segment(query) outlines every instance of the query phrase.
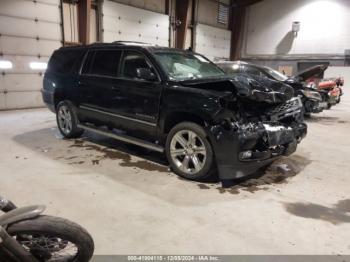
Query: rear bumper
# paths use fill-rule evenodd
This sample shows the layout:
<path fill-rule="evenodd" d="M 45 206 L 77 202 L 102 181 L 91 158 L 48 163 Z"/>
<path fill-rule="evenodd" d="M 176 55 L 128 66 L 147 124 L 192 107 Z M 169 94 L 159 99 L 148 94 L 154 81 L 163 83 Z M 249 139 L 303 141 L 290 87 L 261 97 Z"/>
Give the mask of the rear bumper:
<path fill-rule="evenodd" d="M 45 104 L 49 109 L 51 111 L 55 113 L 55 109 L 54 94 L 52 91 L 44 90 L 46 89 L 41 89 L 42 97 L 43 101 Z"/>
<path fill-rule="evenodd" d="M 232 124 L 230 128 L 219 125 L 211 127 L 208 131 L 209 137 L 214 149 L 219 175 L 221 179 L 231 179 L 240 178 L 252 174 L 260 168 L 269 164 L 278 157 L 292 154 L 296 150 L 298 142 L 306 136 L 307 130 L 306 124 L 300 123 L 293 126 L 283 126 L 277 122 L 272 122 L 264 123 L 260 122 L 243 125 Z"/>

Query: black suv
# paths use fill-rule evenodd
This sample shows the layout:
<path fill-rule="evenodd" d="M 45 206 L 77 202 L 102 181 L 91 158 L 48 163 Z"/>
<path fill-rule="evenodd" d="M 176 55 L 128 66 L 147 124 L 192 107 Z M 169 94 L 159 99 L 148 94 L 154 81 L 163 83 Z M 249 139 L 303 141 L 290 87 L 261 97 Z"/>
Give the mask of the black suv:
<path fill-rule="evenodd" d="M 217 170 L 221 179 L 239 178 L 251 173 L 273 161 L 276 157 L 293 153 L 296 149 L 297 144 L 306 134 L 306 126 L 300 118 L 302 105 L 299 98 L 295 98 L 291 87 L 282 83 L 264 78 L 239 74 L 227 76 L 222 70 L 200 54 L 187 51 L 128 42 L 116 42 L 107 44 L 95 44 L 78 47 L 64 47 L 55 51 L 50 59 L 43 83 L 43 100 L 52 111 L 56 113 L 58 128 L 65 138 L 75 138 L 80 136 L 85 129 L 153 150 L 165 153 L 173 171 L 183 177 L 196 180 L 205 178 Z"/>

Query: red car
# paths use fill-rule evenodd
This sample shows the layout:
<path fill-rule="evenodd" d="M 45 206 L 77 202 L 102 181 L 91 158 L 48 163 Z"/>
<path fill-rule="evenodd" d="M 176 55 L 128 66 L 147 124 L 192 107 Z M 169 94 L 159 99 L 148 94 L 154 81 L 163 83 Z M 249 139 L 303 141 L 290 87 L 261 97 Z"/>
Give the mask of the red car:
<path fill-rule="evenodd" d="M 340 96 L 342 95 L 342 91 L 341 87 L 344 83 L 344 79 L 340 77 L 338 78 L 325 79 L 320 82 L 319 81 L 318 88 L 321 92 L 322 91 L 327 94 L 328 97 L 327 102 L 328 108 L 340 102 Z"/>

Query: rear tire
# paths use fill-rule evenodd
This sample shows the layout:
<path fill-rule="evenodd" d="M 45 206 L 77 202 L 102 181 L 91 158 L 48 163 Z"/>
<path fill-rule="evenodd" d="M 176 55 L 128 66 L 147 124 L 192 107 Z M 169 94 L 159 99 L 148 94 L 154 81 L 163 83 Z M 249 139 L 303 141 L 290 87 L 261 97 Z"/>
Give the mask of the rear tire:
<path fill-rule="evenodd" d="M 83 228 L 77 224 L 62 218 L 47 216 L 40 216 L 33 219 L 21 221 L 10 225 L 7 230 L 8 234 L 16 238 L 19 243 L 35 257 L 40 261 L 46 261 L 49 259 L 49 255 L 53 255 L 55 251 L 59 249 L 61 251 L 68 247 L 70 243 L 74 244 L 77 249 L 76 254 L 73 254 L 71 258 L 62 261 L 74 261 L 85 262 L 89 261 L 93 254 L 94 250 L 94 243 L 89 233 Z"/>
<path fill-rule="evenodd" d="M 173 127 L 167 136 L 166 147 L 166 153 L 171 169 L 178 175 L 187 179 L 194 180 L 202 180 L 211 176 L 214 165 L 214 155 L 212 147 L 207 137 L 205 130 L 198 124 L 191 122 L 182 122 Z"/>
<path fill-rule="evenodd" d="M 78 123 L 79 123 L 75 109 L 74 105 L 69 101 L 62 101 L 57 105 L 56 114 L 56 119 L 58 128 L 61 134 L 66 138 L 77 138 L 81 136 L 83 134 L 84 130 L 77 127 Z"/>

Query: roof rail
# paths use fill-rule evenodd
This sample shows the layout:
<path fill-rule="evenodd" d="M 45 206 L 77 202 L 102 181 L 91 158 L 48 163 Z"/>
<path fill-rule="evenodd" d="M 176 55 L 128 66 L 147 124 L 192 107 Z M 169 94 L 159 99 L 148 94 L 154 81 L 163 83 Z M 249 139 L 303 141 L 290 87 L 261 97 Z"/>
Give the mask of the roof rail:
<path fill-rule="evenodd" d="M 128 45 L 138 45 L 142 46 L 146 45 L 149 46 L 154 44 L 152 44 L 143 42 L 131 41 L 116 41 L 112 42 L 113 44 Z"/>

